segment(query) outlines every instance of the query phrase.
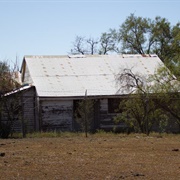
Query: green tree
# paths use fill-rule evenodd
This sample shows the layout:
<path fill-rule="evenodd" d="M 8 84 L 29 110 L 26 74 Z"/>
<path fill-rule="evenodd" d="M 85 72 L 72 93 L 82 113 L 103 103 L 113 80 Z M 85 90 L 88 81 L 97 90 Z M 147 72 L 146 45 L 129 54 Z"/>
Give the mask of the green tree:
<path fill-rule="evenodd" d="M 163 18 L 157 16 L 151 25 L 152 29 L 152 35 L 154 39 L 154 41 L 151 52 L 157 54 L 163 62 L 164 62 L 168 63 L 172 49 L 171 46 L 173 38 L 172 33 L 172 28 L 170 23 L 167 19 Z"/>
<path fill-rule="evenodd" d="M 94 100 L 85 98 L 85 99 L 78 102 L 75 113 L 75 118 L 76 122 L 80 125 L 82 131 L 85 132 L 87 138 L 87 134 L 91 129 L 93 125 L 94 115 Z"/>
<path fill-rule="evenodd" d="M 169 55 L 172 54 L 172 43 L 174 39 L 175 35 L 173 36 L 173 28 L 168 20 L 164 18 L 159 17 L 159 16 L 155 17 L 155 21 L 148 18 L 138 17 L 137 17 L 133 14 L 131 14 L 120 27 L 120 35 L 123 46 L 122 47 L 122 52 L 129 53 L 147 54 L 154 53 L 156 54 L 165 62 L 169 60 Z M 177 34 L 180 30 L 176 27 L 174 31 L 174 34 Z"/>
<path fill-rule="evenodd" d="M 130 15 L 130 16 L 126 18 L 125 22 L 121 25 L 119 31 L 120 35 L 120 39 L 122 43 L 122 47 L 121 51 L 124 53 L 137 54 L 149 54 L 151 49 L 151 47 L 154 41 L 152 34 L 151 21 L 151 20 L 147 18 L 137 17 L 133 14 Z"/>
<path fill-rule="evenodd" d="M 171 47 L 172 51 L 170 53 L 168 57 L 169 59 L 167 66 L 170 68 L 172 72 L 178 79 L 180 82 L 180 23 L 177 23 L 176 26 L 173 27 L 172 32 L 172 36 L 173 38 Z"/>
<path fill-rule="evenodd" d="M 7 92 L 11 90 L 12 90 L 13 86 L 13 83 L 12 82 L 10 69 L 7 63 L 8 62 L 0 62 L 0 94 L 2 95 Z"/>
<path fill-rule="evenodd" d="M 151 81 L 154 82 L 153 85 L 152 87 L 151 85 L 151 91 L 154 92 L 156 98 L 154 100 L 157 105 L 162 109 L 164 113 L 169 114 L 176 122 L 179 126 L 180 128 L 180 91 L 179 93 L 180 87 L 180 83 L 179 79 L 174 76 L 166 67 L 160 67 L 156 73 L 151 77 Z"/>
<path fill-rule="evenodd" d="M 115 29 L 110 29 L 109 32 L 105 32 L 101 34 L 100 41 L 99 54 L 105 54 L 103 55 L 110 53 L 114 53 L 112 52 L 118 53 L 119 51 L 119 46 L 118 48 L 119 42 L 119 35 Z"/>
<path fill-rule="evenodd" d="M 152 130 L 153 127 L 159 127 L 159 132 L 163 132 L 167 124 L 168 118 L 168 117 L 156 104 L 153 98 L 147 96 L 141 92 L 137 92 L 136 96 L 131 95 L 129 96 L 120 103 L 119 107 L 122 111 L 122 113 L 118 115 L 115 119 L 115 122 L 123 122 L 127 125 L 128 129 L 132 129 L 136 132 L 144 133 L 148 135 Z"/>
<path fill-rule="evenodd" d="M 137 54 L 135 53 L 142 54 L 157 54 L 158 56 L 165 64 L 171 71 L 173 71 L 176 76 L 179 77 L 180 73 L 179 69 L 180 65 L 180 23 L 178 23 L 174 26 L 172 26 L 168 20 L 164 18 L 157 16 L 154 20 L 148 19 L 150 18 L 137 17 L 133 14 L 130 15 L 130 16 L 126 18 L 125 22 L 120 26 L 119 33 L 120 38 L 122 45 L 121 52 L 124 53 Z"/>
<path fill-rule="evenodd" d="M 8 92 L 13 91 L 20 86 L 14 79 L 14 73 L 15 67 L 12 71 L 10 68 L 10 67 L 7 62 L 3 61 L 5 62 L 0 62 L 0 137 L 5 138 L 7 138 L 12 131 L 13 124 L 16 119 L 18 115 L 19 111 L 17 111 L 19 108 L 19 100 L 14 94 L 13 98 L 8 98 Z"/>
<path fill-rule="evenodd" d="M 125 69 L 119 74 L 117 78 L 117 82 L 121 84 L 125 83 L 123 87 L 130 94 L 129 97 L 122 101 L 120 105 L 122 112 L 116 119 L 116 121 L 123 121 L 131 128 L 133 127 L 136 132 L 140 132 L 148 134 L 151 130 L 153 126 L 159 127 L 159 132 L 161 132 L 165 129 L 168 124 L 170 119 L 176 123 L 180 128 L 180 93 L 179 91 L 180 87 L 180 83 L 176 77 L 165 67 L 160 67 L 155 74 L 146 78 L 141 75 L 136 74 L 135 75 L 131 69 Z M 124 89 L 120 89 L 121 91 Z"/>
<path fill-rule="evenodd" d="M 120 89 L 122 92 L 124 88 L 129 94 L 127 98 L 126 98 L 120 103 L 119 108 L 120 108 L 122 112 L 115 120 L 117 122 L 121 121 L 125 122 L 128 127 L 132 129 L 133 128 L 135 132 L 138 132 L 149 134 L 153 127 L 158 126 L 161 124 L 161 128 L 163 123 L 165 125 L 168 117 L 167 116 L 157 104 L 155 100 L 154 94 L 152 92 L 151 86 L 147 84 L 151 81 L 147 78 L 142 76 L 143 75 L 134 74 L 132 69 L 124 69 L 117 78 L 118 83 L 122 85 L 123 82 L 124 84 L 123 89 Z"/>

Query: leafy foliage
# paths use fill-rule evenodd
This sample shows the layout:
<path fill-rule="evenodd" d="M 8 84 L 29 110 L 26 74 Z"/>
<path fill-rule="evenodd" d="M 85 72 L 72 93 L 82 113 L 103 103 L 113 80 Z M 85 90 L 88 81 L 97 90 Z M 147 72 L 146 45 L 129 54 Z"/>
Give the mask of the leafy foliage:
<path fill-rule="evenodd" d="M 118 75 L 117 79 L 118 83 L 122 84 L 122 82 L 126 82 L 123 87 L 124 88 L 129 91 L 130 94 L 127 99 L 122 101 L 119 108 L 123 111 L 116 119 L 116 121 L 123 121 L 131 128 L 133 127 L 135 131 L 148 134 L 154 128 L 158 127 L 159 132 L 163 132 L 168 124 L 168 121 L 173 118 L 175 122 L 180 125 L 180 95 L 179 91 L 180 87 L 180 83 L 172 73 L 165 67 L 160 67 L 155 74 L 150 77 L 146 78 L 137 74 L 133 74 L 133 71 L 129 69 L 125 69 Z"/>
<path fill-rule="evenodd" d="M 180 82 L 167 68 L 163 67 L 162 67 L 158 69 L 157 73 L 153 75 L 152 80 L 155 82 L 151 89 L 156 95 L 155 103 L 167 114 L 167 113 L 171 116 L 176 120 L 176 123 L 180 125 L 180 91 L 179 93 L 180 86 Z"/>
<path fill-rule="evenodd" d="M 14 95 L 11 99 L 6 96 L 6 93 L 12 91 L 20 86 L 14 79 L 13 75 L 14 72 L 12 71 L 7 63 L 8 62 L 0 62 L 0 103 L 0 137 L 3 138 L 7 138 L 12 132 L 13 128 L 13 124 L 19 114 L 19 99 L 15 96 Z"/>
<path fill-rule="evenodd" d="M 122 110 L 122 114 L 117 115 L 117 117 L 115 119 L 116 122 L 125 122 L 127 126 L 131 129 L 134 129 L 135 132 L 145 133 L 145 134 L 149 135 L 149 134 L 155 126 L 159 127 L 159 132 L 163 132 L 167 124 L 167 115 L 163 113 L 161 109 L 157 106 L 153 99 L 145 97 L 141 94 L 137 94 L 136 96 L 131 96 L 121 102 L 119 108 L 123 109 Z"/>
<path fill-rule="evenodd" d="M 139 53 L 137 54 L 142 54 L 149 53 L 153 42 L 153 39 L 151 31 L 151 25 L 150 27 L 151 22 L 150 19 L 139 17 L 134 16 L 134 14 L 131 14 L 120 27 L 120 29 L 119 30 L 122 43 L 122 52 L 127 53 L 134 54 Z"/>
<path fill-rule="evenodd" d="M 87 136 L 87 132 L 91 130 L 92 125 L 94 117 L 94 101 L 90 99 L 85 99 L 80 101 L 79 101 L 77 105 L 77 107 L 75 113 L 75 118 L 77 122 L 81 127 L 81 130 L 86 133 Z"/>
<path fill-rule="evenodd" d="M 143 54 L 141 55 L 148 54 L 157 54 L 158 56 L 175 75 L 179 78 L 180 76 L 180 70 L 179 72 L 180 66 L 180 23 L 175 24 L 177 25 L 172 26 L 168 20 L 159 16 L 157 16 L 153 19 L 138 17 L 131 13 L 119 27 L 119 29 L 109 29 L 108 32 L 103 32 L 100 37 L 95 40 L 91 36 L 90 41 L 86 38 L 79 36 L 76 37 L 71 53 L 90 54 L 105 54 L 114 53 Z"/>

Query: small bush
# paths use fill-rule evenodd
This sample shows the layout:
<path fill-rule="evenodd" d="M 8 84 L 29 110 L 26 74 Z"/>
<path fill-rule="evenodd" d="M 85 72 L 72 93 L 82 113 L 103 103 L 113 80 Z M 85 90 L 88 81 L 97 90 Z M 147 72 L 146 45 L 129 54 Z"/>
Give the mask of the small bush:
<path fill-rule="evenodd" d="M 2 123 L 1 121 L 0 126 L 0 138 L 1 138 L 5 139 L 8 138 L 11 133 L 11 125 L 7 123 Z"/>

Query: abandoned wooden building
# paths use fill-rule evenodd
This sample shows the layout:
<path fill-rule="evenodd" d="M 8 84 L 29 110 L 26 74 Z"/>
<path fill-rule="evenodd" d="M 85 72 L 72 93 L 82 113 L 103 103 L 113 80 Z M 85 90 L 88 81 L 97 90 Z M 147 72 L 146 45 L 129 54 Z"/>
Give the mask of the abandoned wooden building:
<path fill-rule="evenodd" d="M 155 55 L 148 56 L 136 55 L 75 55 L 71 56 L 25 56 L 22 63 L 21 74 L 23 87 L 15 94 L 21 93 L 21 99 L 23 106 L 23 111 L 22 115 L 28 132 L 37 131 L 59 130 L 62 131 L 73 131 L 77 130 L 76 122 L 74 114 L 76 107 L 77 101 L 85 98 L 85 92 L 87 97 L 95 100 L 95 109 L 93 118 L 93 129 L 105 129 L 112 128 L 114 124 L 113 118 L 116 114 L 115 109 L 117 109 L 118 103 L 120 98 L 129 93 L 119 91 L 121 85 L 117 83 L 116 77 L 120 70 L 126 68 L 133 69 L 133 72 L 147 76 L 154 74 L 154 73 L 158 67 L 163 65 L 162 61 Z"/>

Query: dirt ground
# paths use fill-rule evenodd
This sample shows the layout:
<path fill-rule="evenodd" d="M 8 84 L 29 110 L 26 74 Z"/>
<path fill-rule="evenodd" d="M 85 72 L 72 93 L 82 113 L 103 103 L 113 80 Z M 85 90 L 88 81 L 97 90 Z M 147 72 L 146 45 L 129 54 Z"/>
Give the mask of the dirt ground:
<path fill-rule="evenodd" d="M 180 180 L 180 135 L 167 135 L 162 137 L 156 136 L 151 136 L 147 137 L 135 134 L 130 136 L 124 135 L 92 135 L 87 138 L 80 136 L 59 137 L 51 138 L 37 138 L 15 139 L 0 139 L 0 179 L 4 180 L 5 179 L 11 180 L 12 179 L 25 179 L 29 180 L 44 179 L 87 180 L 91 179 L 106 180 L 131 179 L 160 180 Z"/>

